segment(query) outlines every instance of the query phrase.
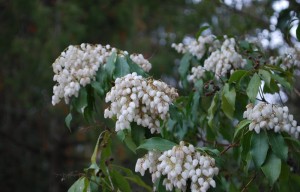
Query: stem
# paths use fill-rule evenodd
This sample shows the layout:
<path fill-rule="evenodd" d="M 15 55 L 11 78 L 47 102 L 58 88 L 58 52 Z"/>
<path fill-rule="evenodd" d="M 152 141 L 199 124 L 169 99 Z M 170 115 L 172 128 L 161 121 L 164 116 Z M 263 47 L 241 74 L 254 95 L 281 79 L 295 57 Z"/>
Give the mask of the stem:
<path fill-rule="evenodd" d="M 241 191 L 242 192 L 244 192 L 251 183 L 256 177 L 256 173 L 255 171 L 254 175 L 250 180 L 243 188 Z"/>
<path fill-rule="evenodd" d="M 110 182 L 112 190 L 113 191 L 114 191 L 114 187 L 113 183 L 111 179 L 111 176 L 110 176 L 108 168 L 106 168 L 107 174 L 108 174 L 108 178 Z"/>
<path fill-rule="evenodd" d="M 235 142 L 237 143 L 230 144 L 229 146 L 226 146 L 228 147 L 224 149 L 220 154 L 221 155 L 222 155 L 230 149 L 234 147 L 239 146 L 239 141 Z"/>

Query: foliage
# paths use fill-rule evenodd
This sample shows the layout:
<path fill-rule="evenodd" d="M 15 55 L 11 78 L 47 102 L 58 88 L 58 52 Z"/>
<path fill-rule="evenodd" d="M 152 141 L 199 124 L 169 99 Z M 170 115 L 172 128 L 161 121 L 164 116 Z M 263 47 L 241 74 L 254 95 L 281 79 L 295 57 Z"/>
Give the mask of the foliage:
<path fill-rule="evenodd" d="M 157 152 L 163 152 L 171 149 L 178 145 L 181 140 L 198 147 L 197 150 L 216 159 L 216 166 L 221 170 L 216 180 L 217 184 L 211 183 L 211 187 L 216 187 L 213 191 L 231 190 L 238 191 L 248 189 L 252 191 L 267 190 L 280 190 L 286 187 L 297 188 L 299 177 L 293 170 L 298 168 L 297 159 L 299 154 L 294 145 L 299 146 L 298 134 L 300 127 L 284 106 L 283 110 L 287 113 L 286 117 L 289 122 L 285 122 L 280 116 L 275 105 L 271 109 L 276 112 L 268 112 L 274 118 L 278 118 L 282 127 L 274 128 L 273 124 L 268 119 L 263 108 L 256 109 L 262 112 L 255 115 L 255 106 L 252 113 L 255 120 L 248 118 L 250 108 L 260 102 L 267 103 L 265 93 L 277 93 L 280 89 L 289 92 L 293 86 L 293 75 L 296 65 L 283 69 L 280 61 L 275 64 L 268 60 L 268 55 L 258 46 L 245 41 L 234 41 L 225 37 L 223 42 L 232 42 L 234 54 L 240 54 L 247 64 L 234 68 L 221 76 L 215 76 L 214 72 L 218 70 L 219 64 L 216 69 L 212 69 L 204 62 L 213 54 L 208 47 L 204 48 L 205 53 L 202 58 L 187 52 L 183 57 L 178 68 L 182 87 L 180 87 L 181 95 L 169 107 L 169 118 L 165 120 L 160 119 L 160 134 L 152 134 L 139 123 L 131 123 L 129 127 L 121 130 L 108 127 L 102 130 L 91 159 L 91 164 L 77 181 L 70 187 L 69 191 L 127 191 L 131 191 L 133 186 L 138 186 L 150 191 L 151 187 L 144 183 L 138 175 L 132 173 L 129 169 L 112 164 L 109 159 L 111 155 L 111 143 L 117 138 L 124 142 L 127 147 L 138 156 L 152 151 Z M 81 88 L 78 97 L 72 97 L 70 104 L 70 113 L 66 118 L 66 123 L 69 128 L 73 113 L 78 112 L 90 123 L 94 122 L 94 117 L 102 115 L 102 111 L 96 110 L 97 102 L 103 100 L 107 92 L 123 77 L 131 73 L 136 72 L 145 78 L 149 78 L 148 74 L 143 71 L 139 64 L 134 62 L 120 51 L 119 55 L 113 52 L 104 65 L 100 66 L 95 78 L 90 85 Z M 188 81 L 191 68 L 203 65 L 205 72 L 201 77 Z M 165 191 L 165 183 L 162 175 L 161 178 L 153 181 L 157 191 Z M 224 62 L 231 59 L 229 54 L 220 57 L 229 57 Z M 114 121 L 121 116 L 115 116 L 111 118 Z M 223 41 L 221 37 L 214 40 Z M 289 134 L 295 133 L 295 138 Z M 285 126 L 289 126 L 287 131 Z M 185 145 L 181 143 L 181 147 Z"/>
<path fill-rule="evenodd" d="M 31 1 L 16 0 L 0 2 L 0 48 L 2 55 L 0 59 L 1 66 L 0 75 L 0 96 L 1 100 L 0 111 L 0 129 L 1 144 L 0 148 L 2 173 L 0 177 L 3 184 L 2 191 L 18 191 L 22 190 L 35 191 L 66 191 L 77 175 L 74 171 L 82 168 L 92 152 L 90 150 L 98 135 L 95 126 L 86 125 L 77 113 L 72 113 L 72 135 L 68 129 L 64 129 L 63 116 L 68 115 L 68 107 L 64 105 L 58 105 L 55 109 L 48 103 L 51 99 L 52 73 L 49 69 L 50 65 L 61 51 L 69 44 L 77 44 L 82 42 L 110 44 L 127 50 L 131 52 L 140 51 L 153 62 L 153 69 L 150 74 L 157 78 L 167 80 L 177 75 L 176 70 L 172 70 L 175 52 L 168 48 L 169 44 L 180 39 L 186 35 L 196 34 L 199 26 L 208 24 L 212 26 L 211 30 L 216 34 L 230 34 L 242 36 L 255 35 L 266 29 L 270 31 L 276 30 L 270 28 L 270 18 L 278 14 L 271 6 L 275 1 L 268 0 L 254 1 L 249 5 L 240 8 L 234 5 L 237 1 L 231 5 L 218 1 L 183 1 L 179 0 L 171 1 L 102 0 L 88 1 L 35 0 Z M 180 131 L 181 124 L 185 122 L 185 129 L 193 127 L 192 122 L 187 118 L 176 121 L 168 121 L 171 130 L 175 130 L 180 137 L 184 132 Z M 297 96 L 292 94 L 288 104 L 295 115 L 299 114 L 296 109 L 300 102 Z M 129 160 L 120 153 L 123 149 L 121 145 L 113 146 L 126 166 Z M 299 14 L 299 1 L 290 0 L 289 10 L 293 10 Z M 200 93 L 198 92 L 193 98 L 197 104 Z M 219 104 L 211 108 L 211 114 L 218 109 Z M 103 121 L 102 116 L 96 116 L 98 123 Z M 95 110 L 101 111 L 102 106 L 97 105 Z M 289 36 L 288 30 L 280 31 Z M 16 178 L 22 178 L 17 185 Z M 127 158 L 135 157 L 129 153 Z M 214 96 L 216 102 L 218 97 L 223 95 Z M 210 123 L 215 123 L 212 117 Z M 180 115 L 187 115 L 183 111 Z M 91 85 L 97 88 L 97 84 Z"/>

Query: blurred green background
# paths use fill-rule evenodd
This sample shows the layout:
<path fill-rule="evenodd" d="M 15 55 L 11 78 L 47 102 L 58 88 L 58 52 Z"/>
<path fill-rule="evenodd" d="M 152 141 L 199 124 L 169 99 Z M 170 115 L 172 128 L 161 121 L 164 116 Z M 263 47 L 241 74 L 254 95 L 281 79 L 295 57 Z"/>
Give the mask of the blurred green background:
<path fill-rule="evenodd" d="M 293 18 L 299 17 L 300 9 L 300 0 L 281 1 L 263 0 L 258 1 L 244 0 L 227 0 L 223 2 L 218 0 L 177 0 L 167 1 L 153 0 L 149 1 L 127 0 L 93 0 L 87 1 L 73 0 L 0 0 L 0 140 L 0 191 L 66 191 L 82 169 L 87 167 L 99 130 L 86 128 L 79 117 L 72 125 L 72 133 L 65 127 L 64 118 L 68 112 L 68 106 L 62 103 L 54 107 L 51 104 L 52 88 L 54 84 L 52 80 L 53 73 L 51 65 L 63 50 L 70 44 L 90 43 L 97 44 L 109 44 L 132 53 L 141 53 L 153 63 L 152 75 L 174 85 L 173 77 L 177 75 L 176 60 L 181 57 L 170 48 L 172 42 L 181 42 L 184 37 L 195 36 L 202 25 L 210 25 L 212 34 L 221 35 L 225 34 L 238 36 L 242 38 L 254 36 L 265 42 L 266 49 L 273 51 L 285 44 L 297 43 L 295 37 L 289 32 L 288 27 L 293 31 L 297 25 L 297 20 L 289 24 Z M 115 145 L 115 152 L 120 162 L 132 166 L 133 162 L 128 158 L 127 152 L 122 145 Z M 299 110 L 299 96 L 292 94 L 288 104 L 295 106 L 292 111 Z M 272 38 L 283 40 L 277 45 L 272 45 Z"/>

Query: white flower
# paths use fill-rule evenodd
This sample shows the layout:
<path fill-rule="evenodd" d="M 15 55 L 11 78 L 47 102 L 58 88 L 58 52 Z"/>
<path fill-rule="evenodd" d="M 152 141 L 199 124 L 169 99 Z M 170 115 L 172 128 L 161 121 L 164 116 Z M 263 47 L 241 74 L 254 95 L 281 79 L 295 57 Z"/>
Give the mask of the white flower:
<path fill-rule="evenodd" d="M 182 191 L 207 191 L 210 187 L 216 187 L 216 183 L 213 178 L 214 176 L 218 174 L 219 170 L 215 165 L 215 160 L 211 157 L 204 155 L 197 151 L 195 149 L 193 145 L 185 146 L 185 142 L 181 141 L 179 146 L 175 146 L 170 150 L 166 151 L 162 153 L 150 151 L 143 157 L 137 160 L 135 172 L 139 172 L 143 175 L 148 168 L 150 173 L 152 177 L 153 184 L 161 175 L 165 175 L 167 177 L 163 180 L 163 184 L 169 192 L 174 188 L 179 189 Z M 189 179 L 191 182 L 191 188 L 187 190 L 187 183 Z M 145 162 L 150 162 L 148 166 L 144 166 Z"/>
<path fill-rule="evenodd" d="M 236 43 L 234 38 L 228 38 L 225 36 L 225 40 L 221 46 L 219 41 L 212 41 L 213 37 L 211 35 L 208 42 L 208 40 L 203 44 L 202 50 L 196 53 L 191 51 L 197 50 L 196 49 L 193 42 L 189 45 L 195 48 L 191 49 L 186 48 L 186 51 L 190 52 L 194 55 L 200 60 L 206 52 L 207 47 L 206 49 L 205 45 L 210 47 L 208 52 L 210 55 L 204 62 L 203 66 L 192 67 L 191 74 L 187 76 L 189 82 L 195 82 L 203 77 L 206 71 L 210 71 L 214 73 L 216 79 L 226 76 L 229 72 L 232 73 L 236 69 L 244 67 L 246 64 L 246 60 L 242 58 L 242 56 L 236 52 L 235 45 L 236 47 Z M 176 45 L 174 45 L 176 49 Z"/>
<path fill-rule="evenodd" d="M 286 132 L 296 138 L 299 138 L 300 126 L 297 126 L 297 122 L 294 120 L 293 115 L 289 114 L 289 111 L 287 106 L 281 107 L 277 105 L 270 104 L 263 102 L 262 102 L 255 105 L 251 104 L 247 106 L 247 110 L 244 113 L 243 117 L 247 119 L 252 121 L 249 126 L 250 131 L 254 130 L 256 133 L 260 133 L 261 129 L 274 130 L 274 132 Z"/>
<path fill-rule="evenodd" d="M 57 83 L 53 88 L 52 104 L 54 105 L 60 102 L 61 99 L 64 98 L 65 102 L 69 104 L 69 98 L 73 96 L 77 97 L 81 86 L 85 87 L 88 84 L 94 79 L 97 71 L 100 66 L 105 63 L 107 58 L 111 55 L 112 51 L 117 50 L 114 48 L 112 48 L 108 45 L 105 47 L 101 45 L 92 45 L 83 43 L 79 46 L 75 46 L 71 45 L 64 51 L 61 54 L 55 61 L 52 65 L 55 74 L 53 78 Z"/>
<path fill-rule="evenodd" d="M 83 43 L 80 45 L 71 45 L 64 51 L 61 54 L 52 65 L 54 73 L 53 80 L 57 82 L 57 84 L 53 88 L 52 104 L 54 105 L 60 102 L 60 100 L 64 97 L 65 103 L 69 104 L 70 97 L 74 96 L 77 97 L 81 86 L 84 87 L 88 84 L 90 84 L 95 78 L 96 73 L 101 65 L 105 66 L 108 58 L 113 52 L 117 52 L 116 48 L 114 48 L 109 45 L 103 46 L 99 44 L 95 45 L 87 44 Z M 144 70 L 148 72 L 152 66 L 141 54 L 137 55 L 134 54 L 129 57 Z M 118 50 L 118 55 L 123 57 L 129 54 L 127 51 Z"/>
<path fill-rule="evenodd" d="M 146 59 L 144 58 L 142 54 L 131 54 L 130 57 L 131 60 L 141 67 L 144 71 L 149 72 L 152 67 L 151 63 Z"/>
<path fill-rule="evenodd" d="M 219 46 L 219 42 L 220 41 L 216 40 L 215 36 L 211 35 L 207 35 L 209 36 L 198 36 L 200 37 L 196 40 L 192 40 L 189 44 L 185 45 L 182 43 L 177 44 L 173 43 L 172 46 L 178 53 L 184 53 L 188 52 L 192 54 L 194 56 L 198 58 L 196 59 L 201 59 L 206 52 L 207 51 L 209 51 L 210 52 L 214 50 L 215 50 L 215 48 Z M 209 46 L 208 50 L 207 50 L 207 46 Z"/>
<path fill-rule="evenodd" d="M 150 129 L 151 133 L 160 132 L 160 120 L 165 120 L 169 115 L 169 106 L 171 103 L 178 95 L 175 89 L 170 87 L 163 82 L 151 79 L 145 79 L 141 76 L 137 75 L 136 73 L 132 73 L 120 78 L 115 79 L 115 86 L 107 93 L 105 101 L 108 102 L 112 102 L 109 108 L 105 110 L 104 115 L 105 118 L 116 116 L 117 120 L 116 125 L 116 131 L 118 131 L 129 128 L 131 122 L 136 122 L 137 124 Z"/>
<path fill-rule="evenodd" d="M 283 70 L 287 70 L 292 68 L 295 67 L 300 67 L 300 49 L 297 47 L 294 48 L 290 47 L 288 48 L 287 48 L 285 52 L 281 55 L 277 57 L 270 57 L 269 61 L 271 65 L 279 65 Z"/>
<path fill-rule="evenodd" d="M 244 67 L 246 64 L 246 60 L 242 58 L 242 56 L 236 52 L 235 47 L 236 44 L 235 39 L 231 38 L 229 39 L 225 37 L 225 40 L 222 45 L 220 49 L 215 51 L 205 60 L 203 68 L 207 71 L 210 71 L 215 73 L 215 77 L 217 80 L 218 78 L 226 76 L 230 71 L 232 74 L 233 70 Z"/>

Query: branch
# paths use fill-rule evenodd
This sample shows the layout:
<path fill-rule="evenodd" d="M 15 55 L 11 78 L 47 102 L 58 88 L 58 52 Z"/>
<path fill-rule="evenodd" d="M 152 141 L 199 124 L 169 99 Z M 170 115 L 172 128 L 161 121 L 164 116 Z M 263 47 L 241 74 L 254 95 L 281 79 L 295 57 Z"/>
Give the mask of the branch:
<path fill-rule="evenodd" d="M 249 182 L 245 185 L 241 191 L 242 192 L 244 192 L 251 183 L 256 177 L 256 171 L 254 175 L 252 178 L 251 178 Z"/>

